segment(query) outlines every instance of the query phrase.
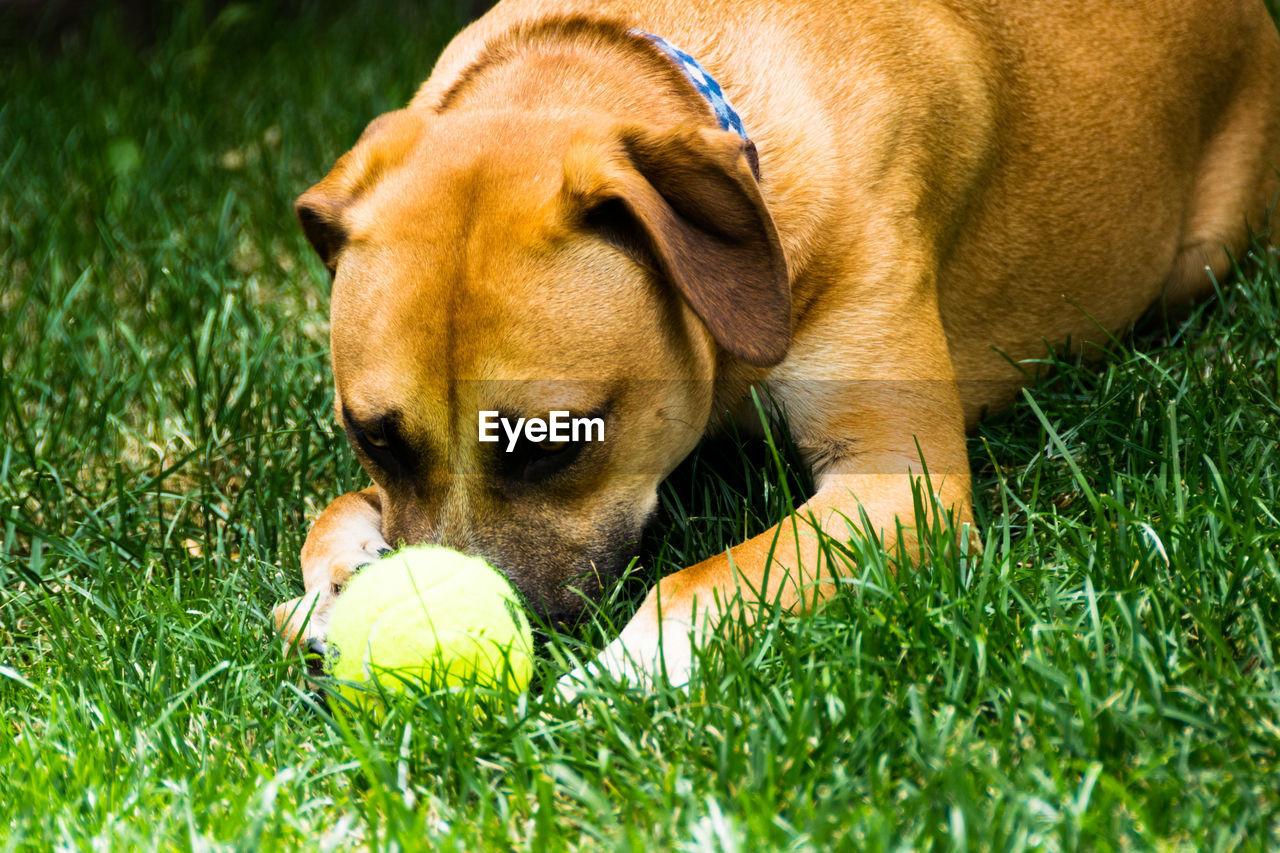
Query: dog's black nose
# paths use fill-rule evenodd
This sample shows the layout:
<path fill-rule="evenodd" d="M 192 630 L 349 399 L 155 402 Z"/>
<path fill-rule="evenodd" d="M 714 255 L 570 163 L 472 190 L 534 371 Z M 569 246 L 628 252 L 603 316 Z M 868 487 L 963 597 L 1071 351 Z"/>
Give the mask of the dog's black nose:
<path fill-rule="evenodd" d="M 327 654 L 327 646 L 323 639 L 312 637 L 306 640 L 305 645 L 304 659 L 306 662 L 308 675 L 314 677 L 324 676 L 324 665 Z"/>

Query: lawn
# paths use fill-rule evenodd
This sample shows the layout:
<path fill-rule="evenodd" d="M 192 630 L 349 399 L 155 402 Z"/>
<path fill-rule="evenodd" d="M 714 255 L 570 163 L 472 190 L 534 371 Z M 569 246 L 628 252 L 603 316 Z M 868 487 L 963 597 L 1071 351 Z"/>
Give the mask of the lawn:
<path fill-rule="evenodd" d="M 404 104 L 457 24 L 454 7 L 379 0 L 270 14 L 269 5 L 228 5 L 206 25 L 187 3 L 144 45 L 103 18 L 56 49 L 9 49 L 0 78 L 0 761 L 0 850 L 368 848 L 884 849 L 1055 848 L 1265 849 L 1280 842 L 1280 252 L 1255 245 L 1220 295 L 1183 324 L 1120 341 L 1095 364 L 1057 363 L 1023 401 L 970 439 L 983 555 L 960 556 L 940 530 L 917 567 L 899 571 L 876 549 L 853 543 L 860 567 L 832 604 L 814 616 L 770 620 L 746 643 L 712 647 L 689 690 L 644 692 L 605 682 L 571 706 L 552 691 L 567 656 L 597 649 L 657 575 L 709 555 L 777 518 L 803 482 L 786 448 L 730 439 L 706 445 L 663 487 L 661 515 L 637 568 L 591 623 L 565 634 L 546 631 L 534 687 L 519 703 L 472 705 L 448 693 L 410 695 L 380 721 L 327 714 L 269 633 L 270 607 L 299 593 L 298 553 L 310 520 L 332 497 L 365 483 L 331 415 L 326 277 L 293 220 L 292 202 L 379 112 Z"/>

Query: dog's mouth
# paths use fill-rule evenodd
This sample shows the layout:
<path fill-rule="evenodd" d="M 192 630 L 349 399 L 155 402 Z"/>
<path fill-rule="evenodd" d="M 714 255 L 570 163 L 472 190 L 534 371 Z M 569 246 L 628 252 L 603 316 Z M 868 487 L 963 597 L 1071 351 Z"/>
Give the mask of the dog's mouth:
<path fill-rule="evenodd" d="M 535 620 L 558 626 L 571 626 L 578 623 L 594 609 L 602 599 L 605 591 L 619 573 L 612 571 L 603 572 L 593 570 L 579 575 L 570 581 L 547 584 L 536 578 L 513 576 L 505 572 Z"/>
<path fill-rule="evenodd" d="M 536 537 L 497 536 L 477 542 L 476 553 L 484 558 L 512 584 L 536 623 L 573 625 L 598 608 L 606 593 L 640 552 L 640 525 L 628 521 L 606 526 L 586 544 L 562 540 L 550 543 L 553 547 L 535 547 Z"/>

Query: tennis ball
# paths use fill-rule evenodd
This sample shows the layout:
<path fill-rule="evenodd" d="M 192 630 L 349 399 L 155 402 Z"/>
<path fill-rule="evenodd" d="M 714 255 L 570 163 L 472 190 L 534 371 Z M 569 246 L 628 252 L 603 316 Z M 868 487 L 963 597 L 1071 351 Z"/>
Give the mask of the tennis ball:
<path fill-rule="evenodd" d="M 532 634 L 518 597 L 506 579 L 481 558 L 470 557 L 448 548 L 428 545 L 405 548 L 365 567 L 350 580 L 331 608 L 328 637 L 328 672 L 340 682 L 339 691 L 354 703 L 367 708 L 377 703 L 378 691 L 400 692 L 408 682 L 429 687 L 481 685 L 518 692 L 527 686 L 532 676 Z"/>

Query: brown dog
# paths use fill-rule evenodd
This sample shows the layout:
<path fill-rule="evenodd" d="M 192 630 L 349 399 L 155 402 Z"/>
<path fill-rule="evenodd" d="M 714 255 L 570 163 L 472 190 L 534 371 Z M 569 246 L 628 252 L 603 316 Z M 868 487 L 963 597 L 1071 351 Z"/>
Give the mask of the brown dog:
<path fill-rule="evenodd" d="M 1046 343 L 1075 351 L 1133 323 L 1152 303 L 1182 305 L 1206 293 L 1275 193 L 1280 152 L 1280 39 L 1260 0 L 1090 0 L 1053 4 L 957 0 L 830 2 L 508 0 L 456 37 L 409 107 L 376 119 L 330 174 L 297 201 L 305 232 L 332 273 L 332 357 L 339 418 L 375 486 L 336 499 L 316 522 L 301 553 L 306 596 L 276 608 L 277 624 L 288 638 L 323 639 L 327 608 L 350 574 L 393 542 L 439 542 L 489 558 L 544 612 L 571 613 L 627 560 L 665 477 L 712 427 L 735 415 L 754 423 L 748 390 L 759 385 L 782 406 L 819 489 L 801 513 L 841 539 L 862 510 L 878 530 L 914 524 L 913 487 L 926 465 L 936 495 L 961 523 L 971 516 L 965 429 L 1012 398 L 1026 374 L 1009 362 L 1044 356 Z M 687 677 L 692 647 L 734 594 L 798 609 L 815 601 L 814 580 L 843 567 L 822 565 L 812 526 L 788 523 L 662 580 L 598 663 L 619 675 Z M 555 410 L 604 421 L 604 441 L 560 440 L 535 432 L 489 444 L 478 439 L 481 413 L 542 419 Z M 737 107 L 750 142 L 732 128 L 665 44 L 687 50 Z"/>

